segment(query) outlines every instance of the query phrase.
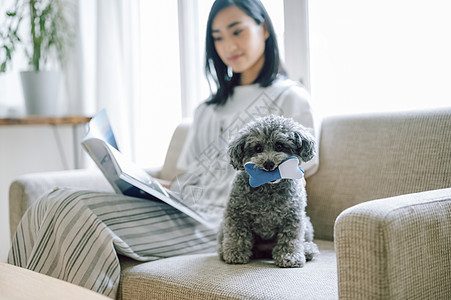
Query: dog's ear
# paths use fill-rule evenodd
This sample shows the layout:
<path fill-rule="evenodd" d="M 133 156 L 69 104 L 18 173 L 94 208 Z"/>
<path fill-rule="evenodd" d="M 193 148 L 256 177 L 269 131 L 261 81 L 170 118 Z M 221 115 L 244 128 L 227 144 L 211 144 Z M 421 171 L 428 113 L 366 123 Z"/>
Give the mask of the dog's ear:
<path fill-rule="evenodd" d="M 300 128 L 300 129 L 294 132 L 295 138 L 295 143 L 297 148 L 297 152 L 300 157 L 302 161 L 306 162 L 310 160 L 315 156 L 317 152 L 317 148 L 316 141 L 312 134 L 311 134 L 304 128 Z"/>
<path fill-rule="evenodd" d="M 233 167 L 237 170 L 244 170 L 243 160 L 244 158 L 244 148 L 246 140 L 246 138 L 248 134 L 243 134 L 239 133 L 235 138 L 233 138 L 229 144 L 228 149 L 228 154 L 230 158 L 230 162 Z"/>

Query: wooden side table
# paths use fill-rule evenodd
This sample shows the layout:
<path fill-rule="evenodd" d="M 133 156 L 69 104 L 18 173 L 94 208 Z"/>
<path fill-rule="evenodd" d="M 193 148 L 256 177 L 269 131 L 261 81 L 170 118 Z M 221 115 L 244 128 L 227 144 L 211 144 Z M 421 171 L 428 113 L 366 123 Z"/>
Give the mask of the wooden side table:
<path fill-rule="evenodd" d="M 82 287 L 45 275 L 15 266 L 0 262 L 0 299 L 13 299 L 17 300 L 24 299 L 46 299 L 50 300 L 55 299 L 72 299 L 77 300 L 81 299 L 86 300 L 112 300 L 107 297 Z"/>
<path fill-rule="evenodd" d="M 73 143 L 74 151 L 74 164 L 75 168 L 79 168 L 79 160 L 78 151 L 79 143 L 77 131 L 78 126 L 88 123 L 91 119 L 91 117 L 83 116 L 76 116 L 54 117 L 26 116 L 28 117 L 10 118 L 0 118 L 0 126 L 39 125 L 46 125 L 51 126 L 55 128 L 62 125 L 68 125 L 72 126 Z M 60 144 L 60 139 L 56 130 L 54 131 L 57 142 L 59 145 L 59 150 L 62 156 L 64 156 L 63 150 Z"/>

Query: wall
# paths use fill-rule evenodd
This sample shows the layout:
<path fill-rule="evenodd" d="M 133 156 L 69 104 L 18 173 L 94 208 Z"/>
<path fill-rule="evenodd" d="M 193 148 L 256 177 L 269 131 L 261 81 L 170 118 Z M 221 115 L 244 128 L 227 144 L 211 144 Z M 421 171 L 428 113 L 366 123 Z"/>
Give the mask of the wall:
<path fill-rule="evenodd" d="M 7 255 L 10 245 L 9 216 L 9 201 L 8 196 L 9 186 L 13 179 L 24 173 L 62 170 L 74 167 L 73 146 L 73 133 L 72 126 L 61 126 L 57 127 L 47 126 L 0 126 L 0 261 L 6 261 Z M 77 129 L 77 136 L 80 140 L 84 130 L 83 126 Z M 60 151 L 58 145 L 58 136 L 61 143 L 63 151 Z M 81 152 L 81 145 L 80 148 L 79 156 Z"/>

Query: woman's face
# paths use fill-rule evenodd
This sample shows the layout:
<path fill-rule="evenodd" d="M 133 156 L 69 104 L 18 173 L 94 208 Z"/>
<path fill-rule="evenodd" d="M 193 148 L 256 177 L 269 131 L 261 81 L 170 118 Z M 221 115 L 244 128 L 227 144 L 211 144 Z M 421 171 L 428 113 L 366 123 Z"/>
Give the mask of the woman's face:
<path fill-rule="evenodd" d="M 244 11 L 235 6 L 231 6 L 222 10 L 217 14 L 212 23 L 212 33 L 215 46 L 217 52 L 222 61 L 236 73 L 241 73 L 241 84 L 246 85 L 250 84 L 255 80 L 264 64 L 265 41 L 269 34 L 263 24 L 258 25 L 253 18 L 249 17 Z"/>

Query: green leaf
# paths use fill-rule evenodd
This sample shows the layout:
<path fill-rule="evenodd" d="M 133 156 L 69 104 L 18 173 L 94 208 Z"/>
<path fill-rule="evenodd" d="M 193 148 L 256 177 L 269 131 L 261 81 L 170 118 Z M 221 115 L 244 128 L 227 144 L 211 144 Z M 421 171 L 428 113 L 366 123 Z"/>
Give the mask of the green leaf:
<path fill-rule="evenodd" d="M 12 0 L 15 6 L 7 11 L 5 16 L 0 22 L 0 50 L 2 53 L 2 60 L 0 60 L 4 71 L 8 67 L 16 49 L 20 49 L 25 52 L 30 67 L 37 70 L 45 66 L 46 61 L 52 61 L 55 57 L 60 64 L 64 63 L 64 55 L 67 48 L 72 46 L 72 42 L 75 37 L 73 33 L 73 28 L 66 19 L 65 15 L 68 3 L 64 1 L 50 0 Z M 31 39 L 20 38 L 24 36 L 31 36 Z"/>
<path fill-rule="evenodd" d="M 6 56 L 7 60 L 11 60 L 11 52 L 9 48 L 5 45 L 2 47 L 4 48 L 6 52 Z"/>

